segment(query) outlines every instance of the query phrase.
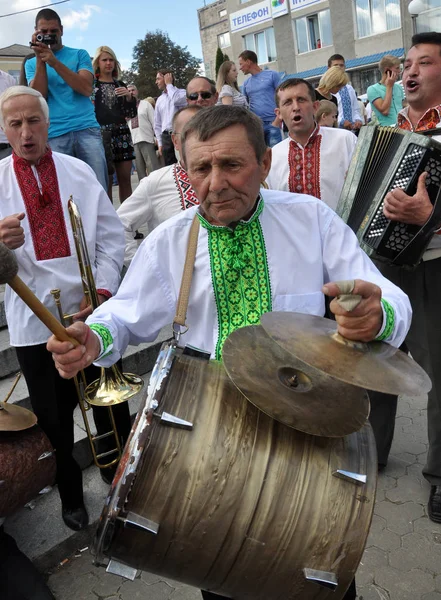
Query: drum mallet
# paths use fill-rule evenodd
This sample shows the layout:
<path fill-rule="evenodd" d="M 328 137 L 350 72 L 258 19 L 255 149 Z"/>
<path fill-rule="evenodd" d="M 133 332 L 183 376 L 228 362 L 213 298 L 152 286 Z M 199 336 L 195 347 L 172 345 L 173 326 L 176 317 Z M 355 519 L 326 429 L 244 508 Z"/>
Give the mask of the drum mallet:
<path fill-rule="evenodd" d="M 18 264 L 14 252 L 8 248 L 5 244 L 0 243 L 0 284 L 8 284 L 22 300 L 31 310 L 60 341 L 66 341 L 71 342 L 74 346 L 78 346 L 79 342 L 70 336 L 62 325 L 56 318 L 40 301 L 18 275 Z"/>

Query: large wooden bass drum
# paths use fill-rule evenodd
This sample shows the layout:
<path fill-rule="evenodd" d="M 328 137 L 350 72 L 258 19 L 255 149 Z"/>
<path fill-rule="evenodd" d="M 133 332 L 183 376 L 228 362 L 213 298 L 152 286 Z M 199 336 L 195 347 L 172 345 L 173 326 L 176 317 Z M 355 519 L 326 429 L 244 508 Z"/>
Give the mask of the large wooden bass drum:
<path fill-rule="evenodd" d="M 161 351 L 150 381 L 146 405 L 139 412 L 104 509 L 95 541 L 96 563 L 105 564 L 108 560 L 151 572 L 237 600 L 338 600 L 343 597 L 353 578 L 363 552 L 374 506 L 377 466 L 374 439 L 369 425 L 346 437 L 332 439 L 304 434 L 275 421 L 248 402 L 228 378 L 221 364 L 182 355 L 171 345 L 165 345 Z"/>

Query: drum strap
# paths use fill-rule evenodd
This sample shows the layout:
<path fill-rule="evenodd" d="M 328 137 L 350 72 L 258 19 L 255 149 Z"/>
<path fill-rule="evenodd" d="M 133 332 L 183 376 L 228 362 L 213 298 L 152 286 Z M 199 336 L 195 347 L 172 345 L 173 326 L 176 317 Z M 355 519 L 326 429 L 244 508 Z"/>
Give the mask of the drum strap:
<path fill-rule="evenodd" d="M 186 326 L 186 318 L 189 298 L 191 286 L 196 255 L 199 229 L 199 219 L 196 213 L 193 220 L 190 231 L 184 267 L 178 300 L 176 314 L 173 323 L 173 330 L 176 334 L 178 328 L 174 325 Z"/>

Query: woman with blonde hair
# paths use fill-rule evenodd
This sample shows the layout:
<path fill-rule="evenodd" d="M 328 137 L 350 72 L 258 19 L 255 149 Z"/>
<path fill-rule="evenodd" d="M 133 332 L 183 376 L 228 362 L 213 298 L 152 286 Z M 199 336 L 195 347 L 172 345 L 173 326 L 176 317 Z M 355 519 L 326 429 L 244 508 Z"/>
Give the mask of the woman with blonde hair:
<path fill-rule="evenodd" d="M 348 74 L 339 67 L 335 66 L 328 69 L 321 78 L 318 86 L 315 91 L 317 100 L 327 100 L 333 102 L 337 107 L 338 101 L 334 94 L 337 94 L 349 81 Z"/>
<path fill-rule="evenodd" d="M 237 84 L 238 71 L 234 62 L 230 61 L 224 61 L 219 69 L 216 85 L 216 89 L 219 95 L 219 98 L 217 104 L 222 104 L 248 107 L 248 103 L 246 98 L 240 91 Z"/>
<path fill-rule="evenodd" d="M 95 75 L 93 101 L 94 101 L 96 117 L 101 129 L 109 175 L 115 171 L 119 187 L 119 198 L 121 203 L 132 194 L 131 181 L 131 170 L 134 153 L 130 131 L 125 119 L 135 117 L 137 113 L 137 100 L 128 89 L 125 83 L 119 80 L 121 70 L 120 65 L 113 50 L 107 46 L 100 46 L 97 50 L 92 63 Z M 108 195 L 112 200 L 112 177 L 109 177 L 109 184 Z"/>

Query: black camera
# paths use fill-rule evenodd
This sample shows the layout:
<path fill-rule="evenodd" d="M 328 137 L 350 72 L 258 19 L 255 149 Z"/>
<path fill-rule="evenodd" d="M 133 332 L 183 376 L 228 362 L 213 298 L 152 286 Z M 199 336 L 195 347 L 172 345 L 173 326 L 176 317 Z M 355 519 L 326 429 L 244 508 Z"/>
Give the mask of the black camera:
<path fill-rule="evenodd" d="M 57 43 L 58 39 L 56 34 L 44 34 L 40 33 L 36 35 L 36 41 L 42 43 L 43 43 L 48 46 L 50 46 Z M 31 41 L 30 46 L 34 45 Z"/>

